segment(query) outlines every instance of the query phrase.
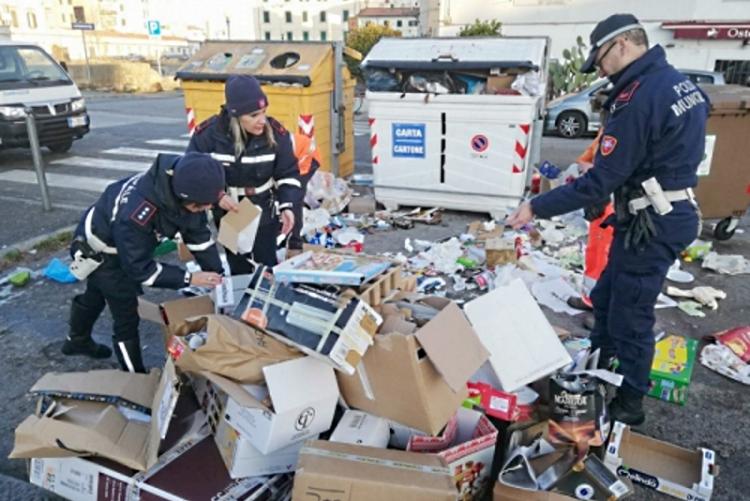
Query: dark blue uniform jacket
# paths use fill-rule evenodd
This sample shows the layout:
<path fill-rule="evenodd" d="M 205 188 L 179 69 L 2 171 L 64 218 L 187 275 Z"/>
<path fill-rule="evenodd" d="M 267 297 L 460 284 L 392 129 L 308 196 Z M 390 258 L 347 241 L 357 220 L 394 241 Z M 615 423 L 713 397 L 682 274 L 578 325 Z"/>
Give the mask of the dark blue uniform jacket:
<path fill-rule="evenodd" d="M 208 225 L 206 212 L 191 213 L 183 207 L 172 191 L 170 178 L 179 156 L 160 154 L 148 171 L 121 180 L 109 185 L 99 199 L 83 216 L 74 234 L 90 240 L 86 234 L 86 219 L 92 209 L 90 232 L 109 248 L 104 253 L 116 254 L 124 272 L 137 283 L 148 286 L 176 289 L 185 286 L 185 271 L 178 266 L 156 262 L 152 254 L 162 238 L 174 238 L 178 231 L 198 263 L 204 271 L 222 272 L 222 265 Z"/>
<path fill-rule="evenodd" d="M 705 125 L 709 109 L 709 100 L 697 86 L 667 63 L 665 53 L 658 44 L 619 73 L 610 77 L 614 86 L 604 107 L 609 107 L 610 113 L 592 169 L 572 183 L 565 185 L 535 198 L 531 202 L 534 215 L 545 218 L 565 213 L 606 200 L 617 188 L 626 184 L 633 188 L 654 175 L 664 190 L 676 190 L 697 186 L 696 170 L 704 155 Z"/>

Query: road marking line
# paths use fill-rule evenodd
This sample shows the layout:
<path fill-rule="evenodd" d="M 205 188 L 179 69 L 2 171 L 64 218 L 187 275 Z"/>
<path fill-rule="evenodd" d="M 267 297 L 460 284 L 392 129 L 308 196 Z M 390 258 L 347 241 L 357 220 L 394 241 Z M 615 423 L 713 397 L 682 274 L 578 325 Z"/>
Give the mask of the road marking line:
<path fill-rule="evenodd" d="M 87 167 L 98 168 L 106 170 L 125 171 L 132 171 L 139 172 L 144 170 L 151 166 L 151 162 L 139 162 L 101 158 L 77 156 L 70 156 L 72 157 L 62 158 L 49 163 L 56 165 L 67 165 L 79 167 Z"/>
<path fill-rule="evenodd" d="M 159 153 L 168 154 L 180 155 L 184 153 L 183 151 L 177 151 L 171 150 L 167 151 L 133 147 L 120 147 L 101 151 L 102 153 L 118 155 L 133 156 L 143 157 L 155 159 Z"/>
<path fill-rule="evenodd" d="M 189 144 L 189 140 L 175 139 L 157 139 L 153 140 L 147 140 L 146 143 L 151 144 L 166 146 L 173 146 L 186 148 Z"/>
<path fill-rule="evenodd" d="M 48 187 L 76 189 L 87 191 L 102 192 L 110 184 L 117 180 L 91 177 L 52 173 L 46 173 Z M 37 184 L 36 174 L 32 171 L 20 170 L 12 170 L 0 173 L 0 181 L 7 181 L 25 184 Z"/>

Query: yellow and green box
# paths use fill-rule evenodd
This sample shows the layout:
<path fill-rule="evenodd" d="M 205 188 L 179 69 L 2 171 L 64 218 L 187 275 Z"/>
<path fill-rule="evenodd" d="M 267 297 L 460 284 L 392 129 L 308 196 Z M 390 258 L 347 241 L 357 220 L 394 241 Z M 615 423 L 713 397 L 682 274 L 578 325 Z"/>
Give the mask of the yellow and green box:
<path fill-rule="evenodd" d="M 656 343 L 656 348 L 650 375 L 650 389 L 648 395 L 665 401 L 682 405 L 686 404 L 688 389 L 690 383 L 697 352 L 698 341 L 674 335 L 670 335 Z"/>

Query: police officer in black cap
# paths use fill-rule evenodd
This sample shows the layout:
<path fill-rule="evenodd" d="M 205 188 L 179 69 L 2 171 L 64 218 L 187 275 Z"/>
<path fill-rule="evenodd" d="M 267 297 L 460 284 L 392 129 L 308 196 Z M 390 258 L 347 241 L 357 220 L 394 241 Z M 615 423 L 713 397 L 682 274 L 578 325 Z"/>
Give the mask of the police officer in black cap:
<path fill-rule="evenodd" d="M 225 83 L 225 104 L 219 113 L 198 125 L 187 150 L 208 153 L 223 164 L 226 170 L 227 194 L 219 203 L 220 208 L 213 213 L 218 224 L 227 210 L 236 210 L 238 201 L 246 196 L 263 211 L 252 252 L 248 255 L 236 255 L 227 249 L 227 258 L 232 274 L 244 274 L 252 272 L 254 268 L 249 259 L 268 266 L 276 265 L 277 239 L 282 235 L 289 235 L 295 223 L 294 208 L 302 203 L 303 196 L 301 180 L 297 162 L 289 132 L 275 119 L 266 115 L 268 100 L 257 79 L 249 75 L 231 75 Z"/>
<path fill-rule="evenodd" d="M 91 336 L 93 326 L 107 304 L 113 317 L 113 343 L 121 368 L 133 372 L 145 372 L 139 343 L 137 301 L 143 286 L 177 289 L 190 285 L 213 288 L 222 282 L 222 265 L 208 225 L 206 211 L 224 195 L 225 169 L 207 154 L 189 153 L 183 156 L 160 154 L 148 171 L 121 180 L 109 185 L 96 203 L 84 213 L 76 231 L 71 253 L 74 259 L 70 269 L 78 278 L 87 280 L 85 292 L 73 298 L 70 317 L 70 333 L 62 348 L 64 355 L 85 355 L 95 358 L 107 358 L 112 354 L 109 348 L 94 341 Z M 154 261 L 154 251 L 162 238 L 175 238 L 178 232 L 203 271 L 191 274 L 178 266 Z"/>
<path fill-rule="evenodd" d="M 607 221 L 616 228 L 607 266 L 591 293 L 595 322 L 591 337 L 593 347 L 601 349 L 602 361 L 617 357 L 624 382 L 610 406 L 611 418 L 633 425 L 641 425 L 645 419 L 641 401 L 649 388 L 649 374 L 654 352 L 654 307 L 669 267 L 697 236 L 699 217 L 692 190 L 697 183 L 697 168 L 703 157 L 709 103 L 706 95 L 688 79 L 667 63 L 665 52 L 659 45 L 649 48 L 645 31 L 633 14 L 616 14 L 600 22 L 590 34 L 591 51 L 581 70 L 609 77 L 614 87 L 604 105 L 610 112 L 592 169 L 572 183 L 558 188 L 522 204 L 507 220 L 516 229 L 536 217 L 548 218 L 603 201 L 615 193 L 615 214 Z"/>

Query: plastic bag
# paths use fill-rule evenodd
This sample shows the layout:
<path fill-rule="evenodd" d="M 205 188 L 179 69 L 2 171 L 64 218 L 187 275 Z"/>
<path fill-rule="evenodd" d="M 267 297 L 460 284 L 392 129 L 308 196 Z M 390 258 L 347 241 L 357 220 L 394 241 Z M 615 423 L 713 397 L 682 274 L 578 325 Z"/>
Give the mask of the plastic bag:
<path fill-rule="evenodd" d="M 518 75 L 511 85 L 511 88 L 524 95 L 529 96 L 538 96 L 543 94 L 544 88 L 538 71 L 530 71 L 526 73 Z"/>
<path fill-rule="evenodd" d="M 51 280 L 61 283 L 73 283 L 77 282 L 76 277 L 72 275 L 67 266 L 62 261 L 57 258 L 53 258 L 46 267 L 43 272 L 43 276 Z"/>
<path fill-rule="evenodd" d="M 371 91 L 382 92 L 398 92 L 401 85 L 398 75 L 389 72 L 389 71 L 381 69 L 372 69 L 374 70 L 369 70 L 365 73 L 366 85 L 367 89 Z"/>

